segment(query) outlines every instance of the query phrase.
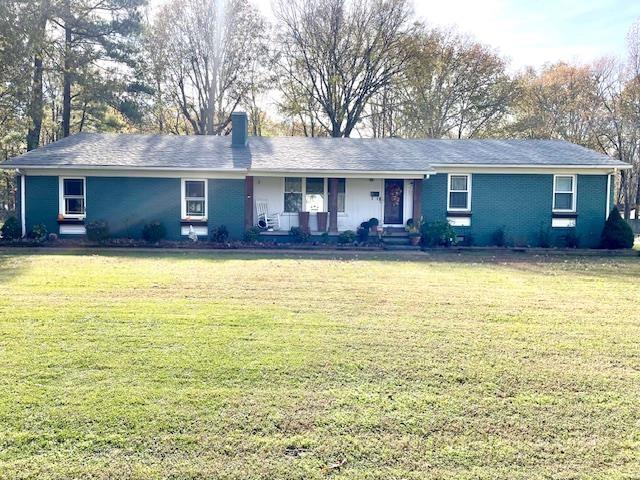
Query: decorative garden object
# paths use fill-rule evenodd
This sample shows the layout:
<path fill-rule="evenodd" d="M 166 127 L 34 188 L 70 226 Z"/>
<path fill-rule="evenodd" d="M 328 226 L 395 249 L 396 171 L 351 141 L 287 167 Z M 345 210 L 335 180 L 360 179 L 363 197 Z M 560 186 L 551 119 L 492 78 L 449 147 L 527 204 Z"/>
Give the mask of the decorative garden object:
<path fill-rule="evenodd" d="M 317 227 L 318 231 L 323 232 L 325 232 L 327 228 L 328 212 L 317 212 Z"/>
<path fill-rule="evenodd" d="M 300 211 L 299 213 L 298 211 L 299 222 L 299 226 L 305 233 L 309 233 L 310 231 L 309 224 L 310 212 L 306 212 Z"/>

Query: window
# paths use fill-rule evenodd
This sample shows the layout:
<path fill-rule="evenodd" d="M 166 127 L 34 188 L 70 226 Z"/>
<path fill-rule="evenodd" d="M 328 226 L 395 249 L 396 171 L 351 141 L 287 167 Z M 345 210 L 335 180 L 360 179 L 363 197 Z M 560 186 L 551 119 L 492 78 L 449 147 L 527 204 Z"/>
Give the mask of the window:
<path fill-rule="evenodd" d="M 85 178 L 81 177 L 73 178 L 64 178 L 60 177 L 60 204 L 59 213 L 65 217 L 72 218 L 84 218 L 86 213 L 85 188 Z"/>
<path fill-rule="evenodd" d="M 448 198 L 447 209 L 451 211 L 470 211 L 471 207 L 471 174 L 449 174 L 448 179 Z"/>
<path fill-rule="evenodd" d="M 339 213 L 345 213 L 346 195 L 346 179 L 342 178 L 338 178 L 338 186 L 337 203 L 338 207 L 337 209 Z"/>
<path fill-rule="evenodd" d="M 554 175 L 553 207 L 553 211 L 558 212 L 575 212 L 576 208 L 576 179 L 575 175 Z"/>
<path fill-rule="evenodd" d="M 296 177 L 285 177 L 284 198 L 284 212 L 290 213 L 302 211 L 303 207 L 302 184 L 302 178 Z"/>
<path fill-rule="evenodd" d="M 306 178 L 305 208 L 306 211 L 313 212 L 326 212 L 324 198 L 325 200 L 325 193 L 324 178 Z"/>
<path fill-rule="evenodd" d="M 285 177 L 284 182 L 284 213 L 294 213 L 302 211 L 306 211 L 314 213 L 328 211 L 328 182 L 326 178 L 306 177 Z M 345 213 L 346 181 L 343 177 L 338 180 L 338 193 L 337 198 L 338 208 L 338 212 Z"/>
<path fill-rule="evenodd" d="M 207 195 L 206 180 L 192 180 L 182 179 L 182 218 L 194 218 L 204 220 L 207 218 Z"/>

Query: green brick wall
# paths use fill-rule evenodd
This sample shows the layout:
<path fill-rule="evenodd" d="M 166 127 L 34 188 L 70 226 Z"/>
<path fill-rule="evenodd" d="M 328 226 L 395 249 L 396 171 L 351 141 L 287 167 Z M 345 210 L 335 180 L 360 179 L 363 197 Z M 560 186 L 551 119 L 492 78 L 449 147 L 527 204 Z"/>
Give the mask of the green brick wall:
<path fill-rule="evenodd" d="M 98 219 L 106 220 L 109 224 L 113 236 L 140 238 L 144 224 L 157 220 L 162 222 L 167 227 L 167 238 L 173 240 L 186 239 L 180 233 L 181 203 L 181 180 L 177 178 L 96 177 L 88 177 L 87 182 L 87 220 Z M 208 192 L 209 228 L 223 224 L 228 228 L 232 239 L 240 239 L 243 233 L 244 211 L 244 180 L 210 179 L 208 183 Z"/>
<path fill-rule="evenodd" d="M 31 231 L 34 225 L 39 224 L 44 224 L 50 233 L 58 233 L 58 227 L 57 218 L 59 210 L 58 196 L 59 194 L 59 181 L 57 176 L 25 176 L 25 220 L 27 233 Z"/>
<path fill-rule="evenodd" d="M 552 191 L 553 175 L 531 174 L 474 174 L 472 178 L 472 227 L 457 227 L 460 234 L 472 233 L 475 245 L 489 245 L 494 231 L 503 225 L 509 239 L 518 243 L 536 245 L 541 225 L 551 226 Z M 157 220 L 165 224 L 169 239 L 181 239 L 180 232 L 180 178 L 102 177 L 87 177 L 87 220 L 108 220 L 113 236 L 139 238 L 144 224 Z M 578 175 L 577 196 L 577 230 L 582 246 L 597 247 L 605 216 L 607 177 L 603 175 Z M 209 207 L 209 227 L 225 224 L 234 240 L 241 238 L 244 227 L 244 180 L 212 179 L 208 181 Z M 43 223 L 50 232 L 58 232 L 58 176 L 26 176 L 26 223 L 28 232 L 36 223 Z M 425 220 L 445 219 L 446 215 L 447 174 L 437 174 L 423 181 L 423 199 L 422 210 Z M 565 233 L 565 229 L 551 229 L 557 240 Z"/>
<path fill-rule="evenodd" d="M 577 194 L 577 211 L 578 215 L 576 228 L 581 240 L 581 246 L 588 247 L 598 247 L 606 216 L 607 192 L 607 175 L 578 175 Z"/>
<path fill-rule="evenodd" d="M 208 183 L 209 217 L 209 227 L 225 225 L 229 231 L 231 239 L 241 239 L 244 232 L 244 212 L 245 184 L 244 180 L 226 179 L 210 179 Z"/>
<path fill-rule="evenodd" d="M 167 239 L 174 240 L 180 239 L 180 204 L 181 187 L 179 178 L 106 177 L 87 177 L 87 221 L 104 220 L 108 222 L 111 234 L 116 237 L 140 238 L 144 225 L 153 221 L 161 221 L 167 229 Z"/>
<path fill-rule="evenodd" d="M 114 237 L 140 238 L 143 226 L 152 221 L 161 221 L 167 229 L 167 238 L 173 240 L 186 239 L 180 235 L 181 199 L 180 178 L 106 177 L 87 177 L 86 182 L 87 221 L 98 220 L 106 220 Z M 232 239 L 241 239 L 244 229 L 244 180 L 220 179 L 210 179 L 208 183 L 209 207 L 209 227 L 224 224 L 229 230 Z M 58 203 L 59 185 L 57 176 L 26 176 L 26 223 L 28 232 L 35 224 L 44 223 L 50 232 L 58 232 Z"/>
<path fill-rule="evenodd" d="M 518 244 L 538 245 L 541 226 L 551 228 L 552 208 L 553 175 L 539 174 L 472 174 L 471 227 L 455 227 L 461 235 L 472 234 L 475 245 L 489 245 L 493 234 L 497 229 L 504 227 L 508 240 Z M 577 192 L 577 215 L 576 232 L 580 237 L 582 247 L 596 247 L 604 224 L 606 204 L 606 175 L 578 175 Z M 423 180 L 423 193 L 422 210 L 425 221 L 441 220 L 446 218 L 447 192 L 447 174 L 442 173 Z M 561 238 L 568 230 L 554 227 L 551 231 L 557 245 L 561 243 Z"/>

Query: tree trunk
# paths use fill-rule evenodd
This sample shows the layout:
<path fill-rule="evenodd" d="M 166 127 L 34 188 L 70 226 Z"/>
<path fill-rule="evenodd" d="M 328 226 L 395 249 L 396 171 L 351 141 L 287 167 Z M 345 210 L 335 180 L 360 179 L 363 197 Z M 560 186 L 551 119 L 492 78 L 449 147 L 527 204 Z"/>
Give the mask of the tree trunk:
<path fill-rule="evenodd" d="M 71 53 L 72 33 L 70 24 L 71 20 L 70 0 L 65 0 L 64 8 L 65 6 L 65 27 L 64 62 L 63 85 L 63 104 L 62 123 L 63 137 L 68 137 L 70 134 L 71 112 L 71 100 L 72 68 Z"/>
<path fill-rule="evenodd" d="M 205 127 L 203 132 L 207 135 L 215 135 L 216 133 L 215 127 L 216 113 L 216 100 L 218 96 L 217 92 L 218 72 L 218 63 L 217 59 L 213 59 L 213 65 L 212 78 L 208 90 L 208 95 L 209 105 L 208 103 L 205 119 Z M 219 114 L 223 114 L 221 110 Z"/>
<path fill-rule="evenodd" d="M 43 67 L 42 52 L 38 49 L 34 55 L 34 68 L 31 95 L 29 107 L 29 115 L 31 122 L 26 138 L 28 151 L 32 150 L 38 147 L 40 138 L 43 116 Z"/>
<path fill-rule="evenodd" d="M 164 106 L 162 98 L 162 85 L 159 77 L 156 77 L 156 89 L 157 95 L 156 106 L 157 110 L 158 122 L 159 133 L 161 134 L 165 133 L 164 122 Z"/>
<path fill-rule="evenodd" d="M 47 21 L 49 13 L 49 0 L 43 0 L 40 5 L 40 17 L 35 34 L 33 61 L 33 74 L 30 99 L 28 111 L 31 122 L 26 138 L 28 151 L 32 150 L 38 147 L 39 145 L 44 114 L 43 107 L 43 55 Z"/>

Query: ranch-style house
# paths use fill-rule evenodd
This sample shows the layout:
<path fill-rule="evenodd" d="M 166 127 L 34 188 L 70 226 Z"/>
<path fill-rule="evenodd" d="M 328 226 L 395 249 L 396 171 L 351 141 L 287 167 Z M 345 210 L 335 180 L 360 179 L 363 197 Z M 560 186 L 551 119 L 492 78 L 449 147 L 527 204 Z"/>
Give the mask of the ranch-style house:
<path fill-rule="evenodd" d="M 0 167 L 15 169 L 18 175 L 18 208 L 24 236 L 37 224 L 44 224 L 48 230 L 63 237 L 84 235 L 86 222 L 106 220 L 112 236 L 139 238 L 144 225 L 155 220 L 164 223 L 169 240 L 185 239 L 190 232 L 205 237 L 213 226 L 226 225 L 232 239 L 240 239 L 247 228 L 261 224 L 265 238 L 286 239 L 290 228 L 302 222 L 314 236 L 326 230 L 330 237 L 357 227 L 374 216 L 384 229 L 399 231 L 410 219 L 447 220 L 461 237 L 472 235 L 475 245 L 489 245 L 496 230 L 501 229 L 514 241 L 534 245 L 541 228 L 548 228 L 557 238 L 573 228 L 585 247 L 597 246 L 604 223 L 612 207 L 614 174 L 629 165 L 581 146 L 558 140 L 438 140 L 278 137 L 248 137 L 247 114 L 240 112 L 232 114 L 232 133 L 228 136 L 187 136 L 79 133 L 2 163 Z"/>

